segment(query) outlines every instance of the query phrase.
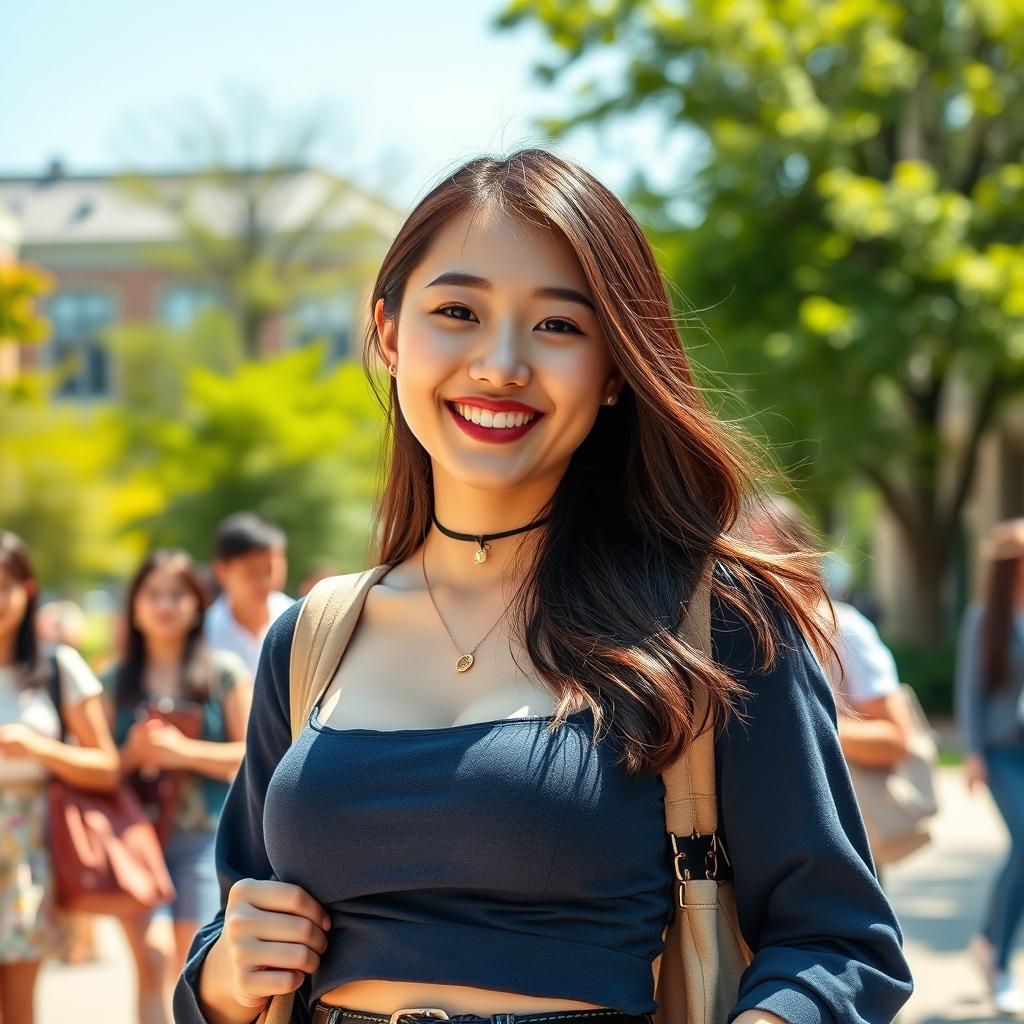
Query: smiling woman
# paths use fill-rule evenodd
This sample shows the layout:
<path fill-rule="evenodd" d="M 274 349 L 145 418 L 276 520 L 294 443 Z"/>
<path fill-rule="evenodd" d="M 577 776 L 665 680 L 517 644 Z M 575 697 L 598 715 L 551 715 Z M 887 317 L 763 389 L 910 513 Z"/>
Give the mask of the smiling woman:
<path fill-rule="evenodd" d="M 623 204 L 585 170 L 540 148 L 469 161 L 441 182 L 413 210 L 387 253 L 371 294 L 365 364 L 388 418 L 386 468 L 377 517 L 378 564 L 359 574 L 328 580 L 274 624 L 261 653 L 243 766 L 227 800 L 217 844 L 222 910 L 198 935 L 174 997 L 178 1023 L 251 1021 L 275 995 L 273 1017 L 328 1024 L 395 1024 L 403 1016 L 594 1024 L 649 1024 L 661 1010 L 665 929 L 676 913 L 663 774 L 714 728 L 713 776 L 699 793 L 715 810 L 708 881 L 725 885 L 717 864 L 732 867 L 740 940 L 752 954 L 728 1004 L 708 1017 L 729 1024 L 875 1024 L 891 1020 L 912 989 L 897 922 L 878 884 L 836 732 L 835 705 L 819 665 L 829 648 L 827 624 L 810 612 L 824 595 L 814 552 L 778 553 L 751 540 L 739 515 L 745 499 L 754 503 L 765 476 L 729 427 L 714 418 L 694 380 L 660 273 L 641 229 Z M 291 711 L 304 679 L 290 677 L 293 640 L 300 670 L 316 623 L 336 648 L 313 706 Z M 710 624 L 710 644 L 686 629 L 690 611 Z M 316 617 L 325 605 L 349 609 L 332 628 Z"/>

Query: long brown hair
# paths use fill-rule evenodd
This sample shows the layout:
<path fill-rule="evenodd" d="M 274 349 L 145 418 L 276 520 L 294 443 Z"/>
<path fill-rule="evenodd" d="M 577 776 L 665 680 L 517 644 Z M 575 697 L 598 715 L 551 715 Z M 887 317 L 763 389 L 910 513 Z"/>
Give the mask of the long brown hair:
<path fill-rule="evenodd" d="M 43 686 L 49 677 L 49 668 L 42 657 L 35 627 L 38 599 L 38 581 L 28 548 L 22 538 L 10 531 L 0 529 L 0 566 L 19 584 L 31 588 L 24 614 L 15 634 L 14 659 L 19 688 Z"/>
<path fill-rule="evenodd" d="M 984 669 L 984 686 L 987 691 L 994 693 L 1006 688 L 1010 679 L 1010 649 L 1015 611 L 1015 600 L 1021 573 L 1024 569 L 1021 557 L 994 558 L 990 561 L 986 586 L 982 624 L 982 661 Z"/>
<path fill-rule="evenodd" d="M 189 552 L 175 548 L 163 548 L 152 551 L 137 570 L 129 585 L 124 603 L 125 647 L 115 678 L 114 701 L 118 707 L 133 709 L 146 698 L 144 675 L 146 664 L 145 638 L 134 622 L 134 605 L 139 592 L 149 575 L 159 567 L 171 573 L 191 590 L 198 600 L 199 611 L 186 637 L 181 662 L 184 697 L 197 701 L 208 700 L 213 686 L 215 670 L 211 652 L 203 639 L 204 616 L 210 597 Z"/>
<path fill-rule="evenodd" d="M 615 407 L 603 408 L 542 513 L 552 517 L 509 609 L 513 633 L 559 701 L 553 729 L 580 697 L 593 708 L 598 734 L 605 725 L 620 744 L 627 771 L 656 773 L 673 761 L 710 719 L 722 726 L 743 686 L 682 639 L 678 630 L 690 596 L 710 558 L 718 562 L 736 584 L 713 575 L 712 593 L 746 615 L 755 628 L 766 667 L 775 658 L 777 625 L 770 605 L 774 597 L 820 651 L 831 646 L 813 612 L 823 588 L 812 555 L 776 552 L 733 530 L 743 503 L 764 472 L 730 428 L 711 413 L 692 376 L 660 272 L 640 227 L 619 199 L 585 170 L 543 149 L 527 148 L 503 158 L 480 157 L 463 164 L 429 192 L 407 217 L 384 259 L 372 291 L 370 310 L 383 298 L 385 316 L 397 321 L 405 284 L 443 223 L 465 211 L 496 207 L 529 223 L 544 225 L 562 236 L 575 254 L 592 292 L 600 325 L 625 384 Z M 375 520 L 380 565 L 401 562 L 416 550 L 430 530 L 434 494 L 430 458 L 404 420 L 390 376 L 382 389 L 380 341 L 371 315 L 364 346 L 364 363 L 386 416 L 386 470 Z M 698 724 L 691 678 L 708 689 L 708 715 Z"/>

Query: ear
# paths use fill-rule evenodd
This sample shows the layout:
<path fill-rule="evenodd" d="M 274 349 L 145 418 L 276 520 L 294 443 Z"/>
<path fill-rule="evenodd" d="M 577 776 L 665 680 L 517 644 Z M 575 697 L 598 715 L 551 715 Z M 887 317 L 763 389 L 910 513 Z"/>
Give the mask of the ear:
<path fill-rule="evenodd" d="M 227 563 L 222 560 L 215 559 L 212 564 L 213 572 L 217 583 L 223 588 L 225 583 L 226 567 Z"/>
<path fill-rule="evenodd" d="M 397 343 L 397 336 L 394 319 L 385 317 L 384 312 L 384 301 L 381 297 L 375 305 L 373 314 L 379 342 L 379 347 L 384 359 L 385 367 L 389 364 L 397 364 L 398 360 Z"/>
<path fill-rule="evenodd" d="M 615 368 L 607 377 L 601 399 L 602 403 L 609 395 L 614 394 L 619 395 L 625 383 L 625 379 L 622 373 Z"/>

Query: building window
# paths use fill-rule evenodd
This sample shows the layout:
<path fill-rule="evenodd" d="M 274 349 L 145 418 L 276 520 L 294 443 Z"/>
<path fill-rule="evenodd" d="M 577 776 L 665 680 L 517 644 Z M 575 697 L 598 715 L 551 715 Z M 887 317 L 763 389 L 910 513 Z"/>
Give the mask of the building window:
<path fill-rule="evenodd" d="M 114 321 L 114 304 L 112 298 L 104 292 L 83 290 L 57 293 L 49 302 L 47 308 L 52 325 L 52 337 L 50 347 L 51 361 L 62 373 L 57 392 L 58 397 L 96 398 L 110 395 L 111 388 L 109 355 L 103 343 L 103 331 Z"/>
<path fill-rule="evenodd" d="M 198 315 L 206 309 L 217 305 L 217 296 L 213 289 L 199 285 L 183 284 L 169 287 L 162 292 L 159 304 L 159 316 L 162 322 L 172 328 L 179 330 L 186 330 L 191 327 Z"/>
<path fill-rule="evenodd" d="M 328 355 L 333 360 L 347 359 L 351 355 L 353 311 L 351 299 L 347 296 L 326 298 L 304 299 L 289 313 L 287 331 L 288 343 L 291 347 L 300 347 L 309 344 L 318 339 L 326 339 L 328 343 Z"/>

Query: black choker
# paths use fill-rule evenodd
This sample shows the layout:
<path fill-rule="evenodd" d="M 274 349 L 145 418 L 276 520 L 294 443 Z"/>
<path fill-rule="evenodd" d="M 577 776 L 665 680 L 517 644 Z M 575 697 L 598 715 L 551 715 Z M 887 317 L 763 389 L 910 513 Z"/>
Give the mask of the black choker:
<path fill-rule="evenodd" d="M 522 527 L 497 533 L 476 535 L 455 532 L 448 529 L 440 524 L 432 509 L 432 520 L 434 525 L 446 536 L 453 539 L 476 542 L 478 547 L 474 555 L 475 564 L 483 564 L 486 560 L 490 545 L 488 541 L 516 535 L 541 526 L 551 521 L 550 516 L 532 522 Z"/>

